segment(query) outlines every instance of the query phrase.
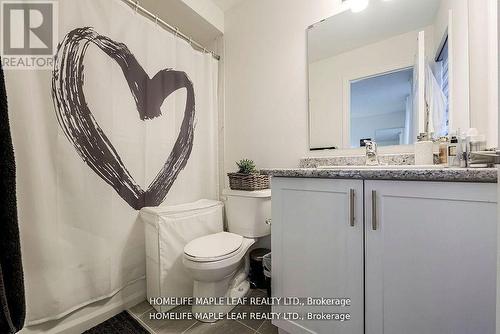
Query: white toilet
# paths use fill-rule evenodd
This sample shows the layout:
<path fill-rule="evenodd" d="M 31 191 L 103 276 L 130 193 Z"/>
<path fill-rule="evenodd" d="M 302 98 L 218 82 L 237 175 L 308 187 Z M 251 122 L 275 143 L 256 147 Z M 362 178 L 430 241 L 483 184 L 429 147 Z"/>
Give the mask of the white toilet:
<path fill-rule="evenodd" d="M 243 297 L 248 293 L 250 286 L 247 279 L 249 267 L 248 249 L 256 242 L 256 238 L 270 235 L 270 226 L 267 220 L 271 218 L 271 189 L 257 191 L 246 191 L 224 190 L 222 194 L 227 197 L 225 204 L 225 209 L 228 225 L 228 232 L 221 232 L 201 237 L 193 240 L 184 247 L 183 263 L 194 280 L 193 297 L 219 297 L 238 298 Z M 228 313 L 235 305 L 228 305 L 193 305 L 192 311 L 199 320 L 210 322 L 218 320 L 206 315 L 213 313 Z"/>

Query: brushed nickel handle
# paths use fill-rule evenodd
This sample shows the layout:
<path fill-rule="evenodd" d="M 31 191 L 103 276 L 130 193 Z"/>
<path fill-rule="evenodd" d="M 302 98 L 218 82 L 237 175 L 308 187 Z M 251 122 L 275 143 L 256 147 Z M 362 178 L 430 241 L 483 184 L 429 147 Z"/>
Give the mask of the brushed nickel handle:
<path fill-rule="evenodd" d="M 377 208 L 376 195 L 376 191 L 374 190 L 372 190 L 372 230 L 377 230 Z"/>
<path fill-rule="evenodd" d="M 272 219 L 271 218 L 267 218 L 265 221 L 266 224 L 268 225 L 272 225 Z"/>
<path fill-rule="evenodd" d="M 355 210 L 354 206 L 355 202 L 355 191 L 354 189 L 350 189 L 349 192 L 349 216 L 350 226 L 353 227 L 355 226 Z"/>

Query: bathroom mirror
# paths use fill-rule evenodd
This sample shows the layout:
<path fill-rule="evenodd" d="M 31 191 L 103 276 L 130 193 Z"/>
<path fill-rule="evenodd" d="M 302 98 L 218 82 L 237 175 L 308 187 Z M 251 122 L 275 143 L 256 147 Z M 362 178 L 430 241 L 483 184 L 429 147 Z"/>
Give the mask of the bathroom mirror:
<path fill-rule="evenodd" d="M 468 14 L 467 0 L 363 0 L 344 0 L 345 11 L 312 25 L 307 29 L 308 49 L 309 105 L 309 141 L 311 150 L 356 148 L 364 145 L 364 140 L 375 140 L 380 146 L 413 144 L 421 132 L 433 133 L 435 137 L 447 135 L 450 130 L 460 127 L 467 128 L 469 124 L 468 105 Z M 356 11 L 352 2 L 368 2 L 368 6 L 360 11 Z"/>

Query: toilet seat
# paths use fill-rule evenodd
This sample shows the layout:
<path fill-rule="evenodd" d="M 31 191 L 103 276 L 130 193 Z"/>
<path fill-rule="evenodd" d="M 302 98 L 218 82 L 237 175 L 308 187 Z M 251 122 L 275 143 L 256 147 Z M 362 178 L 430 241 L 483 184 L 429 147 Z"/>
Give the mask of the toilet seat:
<path fill-rule="evenodd" d="M 199 262 L 211 262 L 223 260 L 229 258 L 238 253 L 243 243 L 243 237 L 234 233 L 224 232 L 217 233 L 201 237 L 193 240 L 184 247 L 184 253 L 186 258 L 192 261 Z"/>

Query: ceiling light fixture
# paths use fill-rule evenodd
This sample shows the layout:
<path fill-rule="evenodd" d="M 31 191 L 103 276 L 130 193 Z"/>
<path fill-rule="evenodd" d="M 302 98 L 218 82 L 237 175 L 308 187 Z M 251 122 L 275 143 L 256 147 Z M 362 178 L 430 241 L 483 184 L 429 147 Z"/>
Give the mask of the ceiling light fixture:
<path fill-rule="evenodd" d="M 360 12 L 367 8 L 369 4 L 369 0 L 350 0 L 350 7 L 352 12 L 355 13 Z"/>

